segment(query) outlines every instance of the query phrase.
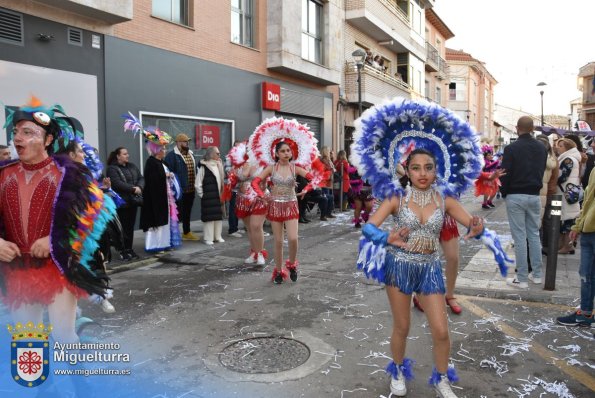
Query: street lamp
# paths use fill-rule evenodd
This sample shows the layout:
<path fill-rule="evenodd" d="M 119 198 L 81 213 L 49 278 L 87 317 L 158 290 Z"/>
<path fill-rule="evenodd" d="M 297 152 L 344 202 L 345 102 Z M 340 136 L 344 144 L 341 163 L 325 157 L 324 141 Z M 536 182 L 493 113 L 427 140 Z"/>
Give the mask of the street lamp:
<path fill-rule="evenodd" d="M 572 114 L 568 114 L 568 130 L 571 131 L 572 129 L 572 125 L 571 127 L 572 121 Z"/>
<path fill-rule="evenodd" d="M 543 128 L 544 124 L 544 120 L 543 101 L 543 95 L 544 93 L 543 88 L 540 92 L 541 100 L 541 125 Z M 542 87 L 548 85 L 544 82 L 540 82 L 536 85 L 539 87 Z"/>
<path fill-rule="evenodd" d="M 471 110 L 468 109 L 463 112 L 466 112 L 466 116 L 467 122 L 468 124 L 470 120 L 470 116 Z"/>
<path fill-rule="evenodd" d="M 361 85 L 361 71 L 363 68 L 366 54 L 363 50 L 358 48 L 352 54 L 352 56 L 357 68 L 358 76 L 357 80 L 358 82 L 358 101 L 359 117 L 362 113 L 362 108 Z"/>

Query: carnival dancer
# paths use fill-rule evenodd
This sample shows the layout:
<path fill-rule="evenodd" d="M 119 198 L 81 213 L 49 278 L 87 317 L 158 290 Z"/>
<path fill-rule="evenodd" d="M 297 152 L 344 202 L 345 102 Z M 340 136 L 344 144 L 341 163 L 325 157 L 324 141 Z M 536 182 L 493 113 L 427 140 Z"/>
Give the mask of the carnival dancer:
<path fill-rule="evenodd" d="M 484 166 L 478 178 L 475 183 L 475 196 L 477 197 L 483 195 L 482 209 L 490 209 L 495 207 L 493 200 L 498 192 L 501 184 L 499 178 L 503 171 L 499 169 L 500 165 L 500 161 L 494 158 L 493 146 L 485 144 L 481 148 L 484 159 Z"/>
<path fill-rule="evenodd" d="M 440 397 L 456 397 L 449 383 L 459 380 L 453 367 L 448 365 L 450 346 L 444 294 L 445 290 L 438 248 L 445 213 L 470 229 L 466 237 L 479 237 L 493 249 L 505 272 L 505 255 L 494 233 L 484 228 L 482 219 L 470 215 L 454 197 L 471 185 L 482 167 L 475 135 L 466 123 L 451 112 L 436 105 L 397 98 L 391 102 L 367 110 L 357 122 L 351 158 L 363 178 L 369 180 L 373 188 L 373 195 L 383 202 L 362 230 L 358 268 L 363 269 L 366 276 L 385 284 L 393 317 L 393 329 L 391 340 L 392 360 L 386 370 L 392 377 L 390 388 L 394 396 L 405 396 L 407 390 L 405 381 L 413 376 L 413 361 L 404 355 L 409 326 L 411 294 L 415 291 L 423 305 L 432 333 L 435 366 L 429 381 Z M 412 185 L 405 191 L 401 185 L 396 170 L 401 155 L 400 146 L 406 146 L 415 141 L 415 149 L 408 156 L 404 169 Z M 393 215 L 397 229 L 390 234 L 378 228 L 389 215 Z"/>
<path fill-rule="evenodd" d="M 86 167 L 73 161 L 66 155 L 55 155 L 76 136 L 65 117 L 57 116 L 65 113 L 60 106 L 46 107 L 34 97 L 30 104 L 15 110 L 7 108 L 8 115 L 4 127 L 11 126 L 18 159 L 0 164 L 0 224 L 4 225 L 3 235 L 0 235 L 0 297 L 11 312 L 14 322 L 40 324 L 43 319 L 43 309 L 47 306 L 54 339 L 62 343 L 74 343 L 78 341 L 75 329 L 77 300 L 94 293 L 103 296 L 108 286 L 108 277 L 97 264 L 96 250 L 99 238 L 115 214 L 115 205 L 111 198 L 105 196 Z"/>
<path fill-rule="evenodd" d="M 102 180 L 100 187 L 105 194 L 110 196 L 118 207 L 123 201 L 120 196 L 111 189 L 110 178 L 102 178 L 103 165 L 98 157 L 94 148 L 87 144 L 78 137 L 68 143 L 61 153 L 67 154 L 74 161 L 83 164 L 87 167 L 96 181 Z M 117 250 L 121 250 L 123 243 L 123 235 L 121 225 L 116 214 L 112 220 L 107 224 L 106 228 L 99 241 L 97 266 L 101 267 L 101 272 L 106 273 L 106 264 L 110 262 L 111 243 L 114 242 Z M 103 311 L 107 313 L 115 313 L 115 308 L 109 300 L 113 298 L 113 289 L 106 289 L 103 296 L 96 294 L 92 294 L 88 297 L 90 302 L 100 305 Z"/>
<path fill-rule="evenodd" d="M 265 197 L 260 184 L 270 176 L 272 184 L 267 215 L 267 219 L 271 222 L 274 238 L 274 247 L 275 267 L 273 271 L 272 280 L 279 285 L 287 278 L 287 271 L 291 280 L 295 282 L 298 277 L 297 269 L 298 231 L 299 210 L 295 190 L 297 174 L 311 181 L 303 191 L 303 195 L 322 180 L 322 176 L 316 177 L 310 173 L 306 169 L 318 155 L 315 138 L 308 128 L 294 120 L 286 120 L 282 118 L 270 118 L 263 122 L 250 137 L 248 145 L 250 160 L 265 168 L 260 175 L 254 178 L 250 184 L 259 197 Z M 289 252 L 289 258 L 284 262 L 287 270 L 282 269 L 284 226 L 287 233 Z"/>
<path fill-rule="evenodd" d="M 172 138 L 165 132 L 156 127 L 150 126 L 145 129 L 137 118 L 129 112 L 125 116 L 124 131 L 132 131 L 135 135 L 141 133 L 145 140 L 145 147 L 150 156 L 145 163 L 144 173 L 145 185 L 143 193 L 143 205 L 141 209 L 140 227 L 145 233 L 145 251 L 152 253 L 158 253 L 181 246 L 181 236 L 178 224 L 178 212 L 176 204 L 177 196 L 181 195 L 181 190 L 176 178 L 163 162 L 166 152 L 166 146 L 172 142 Z"/>
<path fill-rule="evenodd" d="M 231 190 L 238 185 L 235 207 L 235 213 L 238 218 L 241 219 L 248 232 L 248 236 L 250 243 L 250 255 L 244 260 L 244 264 L 248 264 L 265 265 L 268 254 L 264 247 L 264 236 L 263 225 L 268 209 L 267 197 L 262 198 L 257 195 L 251 185 L 252 180 L 262 172 L 262 168 L 255 164 L 249 162 L 248 150 L 247 142 L 241 142 L 230 149 L 227 158 L 232 166 L 232 170 L 228 173 L 229 183 L 224 192 L 224 197 L 228 196 L 231 197 Z M 261 183 L 261 191 L 264 184 Z"/>
<path fill-rule="evenodd" d="M 355 167 L 351 166 L 348 169 L 349 173 L 350 189 L 348 196 L 351 201 L 352 201 L 354 209 L 354 217 L 352 221 L 356 229 L 361 228 L 361 222 L 366 223 L 373 209 L 374 199 L 372 195 L 372 190 L 370 184 L 366 181 L 362 180 Z"/>

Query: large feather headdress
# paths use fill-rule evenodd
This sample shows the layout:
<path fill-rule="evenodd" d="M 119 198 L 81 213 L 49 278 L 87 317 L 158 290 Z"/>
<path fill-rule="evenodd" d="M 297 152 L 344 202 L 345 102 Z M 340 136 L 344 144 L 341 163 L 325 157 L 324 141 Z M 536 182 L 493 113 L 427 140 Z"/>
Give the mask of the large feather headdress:
<path fill-rule="evenodd" d="M 422 101 L 414 101 L 402 98 L 395 98 L 369 109 L 355 123 L 356 130 L 351 150 L 350 160 L 357 168 L 362 178 L 372 184 L 374 197 L 381 199 L 403 194 L 404 190 L 399 181 L 399 177 L 396 172 L 396 167 L 406 156 L 412 147 L 425 149 L 433 153 L 437 160 L 437 188 L 445 195 L 458 195 L 471 186 L 481 170 L 483 160 L 480 153 L 477 135 L 466 122 L 452 112 L 437 105 Z"/>

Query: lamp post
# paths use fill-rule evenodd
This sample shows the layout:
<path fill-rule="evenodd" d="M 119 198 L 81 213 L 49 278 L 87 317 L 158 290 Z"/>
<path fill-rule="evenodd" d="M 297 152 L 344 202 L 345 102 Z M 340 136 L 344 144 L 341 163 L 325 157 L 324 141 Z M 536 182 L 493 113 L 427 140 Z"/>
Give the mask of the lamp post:
<path fill-rule="evenodd" d="M 467 122 L 468 124 L 470 120 L 470 116 L 471 110 L 468 109 L 463 112 L 466 112 L 466 116 Z"/>
<path fill-rule="evenodd" d="M 544 119 L 543 102 L 543 95 L 544 93 L 543 88 L 540 92 L 541 100 L 541 126 L 543 127 L 545 123 L 544 124 Z M 542 87 L 548 85 L 544 82 L 540 82 L 536 85 L 539 87 Z"/>
<path fill-rule="evenodd" d="M 363 50 L 358 48 L 352 54 L 352 56 L 357 68 L 358 76 L 357 80 L 358 84 L 358 101 L 359 117 L 362 113 L 362 104 L 361 81 L 361 71 L 363 68 L 366 54 Z"/>
<path fill-rule="evenodd" d="M 568 114 L 568 130 L 571 131 L 572 129 L 572 114 Z"/>

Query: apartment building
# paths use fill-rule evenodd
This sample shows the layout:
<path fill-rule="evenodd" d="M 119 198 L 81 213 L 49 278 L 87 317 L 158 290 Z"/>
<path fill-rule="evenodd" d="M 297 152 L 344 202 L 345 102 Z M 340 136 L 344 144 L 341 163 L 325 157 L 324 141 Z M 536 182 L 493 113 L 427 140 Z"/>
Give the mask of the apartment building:
<path fill-rule="evenodd" d="M 122 114 L 128 111 L 140 116 L 144 125 L 156 125 L 173 135 L 183 132 L 193 137 L 191 147 L 200 155 L 208 145 L 218 145 L 225 153 L 236 139 L 246 139 L 264 118 L 275 116 L 294 118 L 309 125 L 322 145 L 333 145 L 338 94 L 343 72 L 343 0 L 230 0 L 130 0 L 91 2 L 84 0 L 0 0 L 0 100 L 7 105 L 22 105 L 32 92 L 48 103 L 61 103 L 67 112 L 81 120 L 88 141 L 99 148 L 102 157 L 118 146 L 129 147 L 132 162 L 143 164 L 145 156 L 140 139 L 122 133 Z M 0 142 L 7 142 L 10 132 L 2 132 Z"/>
<path fill-rule="evenodd" d="M 437 103 L 442 106 L 446 107 L 448 103 L 448 89 L 450 81 L 449 78 L 448 65 L 445 59 L 446 53 L 446 41 L 454 37 L 454 33 L 450 29 L 432 8 L 425 9 L 426 26 L 425 30 L 426 46 L 425 81 L 425 98 L 429 101 Z"/>
<path fill-rule="evenodd" d="M 448 108 L 467 120 L 478 133 L 483 141 L 495 145 L 499 143 L 496 135 L 496 129 L 493 122 L 494 102 L 494 89 L 497 81 L 488 71 L 483 62 L 476 59 L 470 54 L 463 51 L 446 48 L 446 59 L 449 68 L 450 82 L 448 88 Z"/>
<path fill-rule="evenodd" d="M 580 68 L 578 76 L 578 87 L 582 94 L 582 98 L 580 98 L 580 106 L 577 105 L 578 110 L 578 120 L 586 121 L 591 129 L 595 129 L 595 62 L 591 62 Z"/>
<path fill-rule="evenodd" d="M 343 57 L 344 61 L 341 88 L 341 100 L 339 110 L 339 130 L 342 134 L 343 147 L 348 150 L 354 129 L 353 122 L 359 116 L 360 94 L 362 109 L 366 109 L 387 99 L 399 96 L 410 98 L 424 98 L 424 73 L 426 57 L 425 34 L 426 20 L 424 16 L 424 9 L 432 7 L 435 0 L 344 0 L 345 17 L 344 22 L 344 48 Z M 357 63 L 353 56 L 357 49 L 362 51 L 368 55 L 360 64 L 359 73 Z M 361 74 L 361 79 L 358 85 L 358 78 Z"/>

